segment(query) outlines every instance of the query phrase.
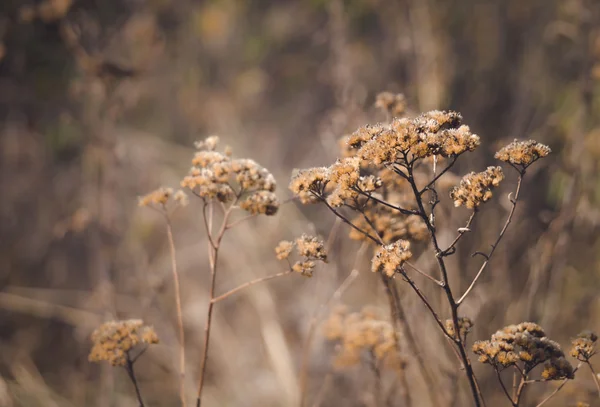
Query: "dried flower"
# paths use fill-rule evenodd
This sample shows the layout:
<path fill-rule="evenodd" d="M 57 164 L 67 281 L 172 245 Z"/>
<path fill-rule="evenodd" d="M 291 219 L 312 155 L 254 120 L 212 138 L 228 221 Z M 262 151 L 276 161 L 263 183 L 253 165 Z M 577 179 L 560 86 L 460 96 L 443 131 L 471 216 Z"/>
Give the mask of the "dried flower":
<path fill-rule="evenodd" d="M 129 352 L 138 345 L 147 344 L 145 345 L 155 344 L 159 342 L 157 335 L 153 327 L 144 325 L 142 320 L 132 319 L 133 320 L 115 321 L 110 321 L 103 324 L 93 332 L 91 337 L 93 345 L 89 355 L 89 360 L 93 362 L 107 361 L 114 366 L 125 366 L 129 358 Z"/>
<path fill-rule="evenodd" d="M 218 136 L 212 136 L 196 144 L 198 151 L 194 156 L 189 174 L 181 182 L 181 186 L 189 189 L 196 195 L 206 200 L 211 200 L 215 199 L 221 202 L 229 202 L 235 199 L 240 199 L 240 207 L 252 214 L 261 214 L 272 215 L 276 213 L 279 206 L 279 202 L 274 194 L 276 183 L 272 174 L 253 160 L 249 159 L 232 159 L 230 149 L 226 149 L 225 154 L 215 151 L 219 141 Z"/>
<path fill-rule="evenodd" d="M 296 239 L 296 243 L 298 252 L 301 256 L 311 259 L 319 260 L 326 262 L 327 256 L 324 246 L 324 242 L 315 237 L 303 234 L 300 238 Z"/>
<path fill-rule="evenodd" d="M 282 260 L 283 260 L 287 259 L 290 255 L 294 247 L 294 243 L 293 242 L 282 240 L 284 241 L 280 241 L 278 245 L 275 249 L 277 259 Z"/>
<path fill-rule="evenodd" d="M 348 314 L 346 307 L 336 307 L 324 324 L 324 332 L 327 339 L 338 343 L 339 347 L 333 364 L 338 368 L 348 367 L 359 364 L 363 353 L 390 368 L 398 370 L 402 369 L 404 364 L 397 347 L 398 338 L 392 324 L 382 318 L 379 312 L 368 307 L 359 313 Z"/>
<path fill-rule="evenodd" d="M 296 262 L 291 266 L 291 270 L 307 277 L 312 277 L 313 272 L 316 265 L 315 261 L 327 262 L 327 254 L 322 241 L 315 237 L 304 234 L 293 242 L 287 241 L 281 241 L 275 249 L 276 257 L 280 260 L 288 260 L 294 247 L 296 247 L 296 253 L 304 259 Z"/>
<path fill-rule="evenodd" d="M 380 92 L 376 97 L 375 106 L 383 110 L 388 113 L 393 117 L 399 116 L 406 112 L 407 103 L 404 95 L 400 93 L 398 94 L 394 94 L 390 92 Z"/>
<path fill-rule="evenodd" d="M 165 206 L 170 198 L 173 194 L 173 189 L 169 188 L 165 188 L 161 187 L 161 188 L 155 190 L 143 196 L 138 198 L 138 205 L 143 207 L 146 206 L 156 205 L 159 206 Z"/>
<path fill-rule="evenodd" d="M 329 169 L 324 167 L 317 167 L 298 171 L 293 176 L 289 187 L 292 192 L 297 195 L 304 204 L 317 202 L 315 195 L 321 195 L 328 181 Z"/>
<path fill-rule="evenodd" d="M 551 153 L 551 149 L 547 146 L 533 140 L 523 141 L 519 141 L 515 139 L 512 143 L 504 147 L 495 154 L 496 159 L 516 165 L 521 165 L 524 169 L 539 159 L 545 157 Z"/>
<path fill-rule="evenodd" d="M 465 206 L 470 209 L 477 208 L 480 204 L 489 200 L 492 196 L 492 188 L 498 186 L 500 182 L 504 179 L 504 175 L 500 167 L 488 167 L 485 171 L 477 173 L 471 172 L 463 177 L 459 185 L 452 189 L 450 195 L 454 202 L 455 206 Z"/>
<path fill-rule="evenodd" d="M 254 193 L 250 195 L 240 203 L 240 208 L 247 211 L 252 214 L 259 214 L 274 215 L 278 210 L 279 206 L 279 202 L 275 194 L 272 192 L 262 190 Z"/>
<path fill-rule="evenodd" d="M 571 356 L 576 358 L 581 361 L 589 361 L 589 359 L 597 353 L 595 348 L 598 337 L 594 332 L 588 331 L 584 331 L 579 334 L 576 338 L 572 340 L 572 347 L 570 351 Z"/>
<path fill-rule="evenodd" d="M 529 372 L 538 365 L 545 364 L 541 376 L 546 380 L 555 380 L 574 377 L 574 370 L 572 366 L 565 358 L 559 344 L 546 337 L 544 331 L 539 325 L 529 322 L 525 322 L 517 325 L 510 325 L 492 335 L 490 340 L 474 342 L 473 352 L 479 355 L 479 361 L 493 366 L 497 369 L 501 369 L 521 363 L 524 371 Z"/>
<path fill-rule="evenodd" d="M 303 261 L 297 261 L 292 267 L 292 271 L 293 271 L 307 277 L 312 277 L 314 269 L 316 265 L 314 261 L 309 260 L 305 260 Z"/>
<path fill-rule="evenodd" d="M 473 323 L 471 319 L 467 317 L 458 317 L 459 334 L 461 338 L 465 338 L 471 330 Z M 445 321 L 445 328 L 449 335 L 456 338 L 456 332 L 452 318 Z"/>
<path fill-rule="evenodd" d="M 376 252 L 372 260 L 372 272 L 383 272 L 386 276 L 391 277 L 399 270 L 403 263 L 412 257 L 412 253 L 409 251 L 410 243 L 405 240 L 399 240 L 391 244 L 380 246 Z"/>

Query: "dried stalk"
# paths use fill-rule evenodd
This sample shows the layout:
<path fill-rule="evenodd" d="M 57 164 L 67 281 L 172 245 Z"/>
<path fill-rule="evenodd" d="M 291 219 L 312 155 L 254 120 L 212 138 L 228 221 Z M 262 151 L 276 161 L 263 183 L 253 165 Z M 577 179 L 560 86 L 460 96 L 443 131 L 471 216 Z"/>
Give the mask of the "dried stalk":
<path fill-rule="evenodd" d="M 165 210 L 168 241 L 170 250 L 172 271 L 176 303 L 177 320 L 178 326 L 180 345 L 180 358 L 179 362 L 180 366 L 179 376 L 180 382 L 180 396 L 181 406 L 186 407 L 185 394 L 185 339 L 182 310 L 179 276 L 177 269 L 176 252 L 170 219 Z"/>

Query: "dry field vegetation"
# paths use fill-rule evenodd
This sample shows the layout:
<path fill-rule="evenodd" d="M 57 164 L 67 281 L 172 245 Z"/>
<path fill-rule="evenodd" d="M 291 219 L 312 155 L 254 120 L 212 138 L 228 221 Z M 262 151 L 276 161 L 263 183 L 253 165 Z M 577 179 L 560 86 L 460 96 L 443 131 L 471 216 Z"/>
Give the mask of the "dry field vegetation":
<path fill-rule="evenodd" d="M 370 407 L 485 406 L 600 406 L 600 359 L 597 355 L 600 312 L 600 3 L 593 0 L 334 0 L 262 1 L 214 0 L 2 0 L 0 12 L 0 407 L 156 406 L 363 406 Z"/>

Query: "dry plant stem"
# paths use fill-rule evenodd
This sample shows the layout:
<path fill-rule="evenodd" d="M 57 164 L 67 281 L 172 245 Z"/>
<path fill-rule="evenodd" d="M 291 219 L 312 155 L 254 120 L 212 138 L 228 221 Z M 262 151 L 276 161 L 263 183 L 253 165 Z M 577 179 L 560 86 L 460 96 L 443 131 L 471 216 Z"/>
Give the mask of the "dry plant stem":
<path fill-rule="evenodd" d="M 511 222 L 516 208 L 524 174 L 524 171 L 520 171 L 519 177 L 516 190 L 513 198 L 510 199 L 512 206 L 506 221 L 498 237 L 492 246 L 491 250 L 488 254 L 484 256 L 486 260 L 484 262 L 473 280 L 463 295 L 457 300 L 457 305 L 460 305 L 469 294 L 482 274 L 485 270 L 491 259 L 495 251 L 503 237 Z"/>
<path fill-rule="evenodd" d="M 417 342 L 411 330 L 402 322 L 406 320 L 399 298 L 399 294 L 393 280 L 388 278 L 382 274 L 381 278 L 384 285 L 389 302 L 392 318 L 398 329 L 402 331 L 403 335 L 407 340 L 415 355 L 420 369 L 429 385 L 434 385 L 433 376 L 429 370 L 418 350 Z M 320 200 L 339 218 L 344 222 L 377 244 L 384 244 L 378 233 L 375 237 L 355 225 L 343 215 L 329 204 L 323 196 L 312 192 L 314 196 Z M 432 397 L 437 398 L 438 396 L 436 392 L 432 392 Z M 362 215 L 368 220 L 365 214 Z"/>
<path fill-rule="evenodd" d="M 215 238 L 212 233 L 212 206 L 210 216 L 206 212 L 208 202 L 204 201 L 202 213 L 209 243 L 209 258 L 211 277 L 209 300 L 206 319 L 204 340 L 201 363 L 196 406 L 201 407 L 201 398 L 204 385 L 209 346 L 213 312 L 215 293 L 218 259 L 220 245 L 226 230 L 230 215 L 238 200 L 240 195 L 239 194 L 232 205 L 225 209 L 221 226 Z"/>
<path fill-rule="evenodd" d="M 376 406 L 381 406 L 382 395 L 382 391 L 381 386 L 382 388 L 381 372 L 375 356 L 373 352 L 371 352 L 370 359 L 370 366 L 374 376 L 373 391 L 374 398 Z"/>
<path fill-rule="evenodd" d="M 255 279 L 245 283 L 235 288 L 230 290 L 219 296 L 212 299 L 210 302 L 215 303 L 225 299 L 234 294 L 246 288 L 259 283 L 280 277 L 288 275 L 293 273 L 293 271 L 289 270 L 288 271 L 282 272 L 272 275 Z"/>
<path fill-rule="evenodd" d="M 335 302 L 339 300 L 343 294 L 357 278 L 359 274 L 357 267 L 357 263 L 365 249 L 367 245 L 363 244 L 357 254 L 354 268 L 325 304 L 322 304 L 318 311 L 313 316 L 310 322 L 308 334 L 304 344 L 300 372 L 300 381 L 299 385 L 300 389 L 300 401 L 299 406 L 303 407 L 305 403 L 306 392 L 308 379 L 308 362 L 309 362 L 311 346 L 316 330 L 318 319 L 323 312 L 327 309 Z M 320 394 L 323 390 L 321 388 Z"/>
<path fill-rule="evenodd" d="M 587 364 L 592 374 L 593 379 L 598 391 L 600 397 L 600 383 L 597 375 L 594 368 L 589 360 L 588 359 L 585 363 Z"/>
<path fill-rule="evenodd" d="M 183 321 L 181 300 L 179 276 L 177 270 L 176 252 L 170 219 L 165 210 L 167 233 L 169 243 L 172 266 L 172 270 L 175 293 L 177 318 L 180 346 L 180 394 L 181 406 L 186 407 L 185 394 L 185 341 Z"/>
<path fill-rule="evenodd" d="M 570 379 L 566 378 L 562 382 L 556 389 L 539 403 L 535 406 L 537 407 L 541 407 L 560 391 Z M 580 362 L 577 367 L 573 370 L 573 373 L 576 373 L 582 365 L 582 362 Z"/>
<path fill-rule="evenodd" d="M 134 371 L 134 363 L 131 359 L 129 354 L 127 351 L 126 355 L 127 357 L 126 361 L 125 370 L 127 371 L 128 375 L 134 386 L 139 405 L 139 407 L 144 407 L 144 404 Z"/>
<path fill-rule="evenodd" d="M 407 168 L 407 176 L 415 197 L 418 209 L 421 217 L 425 223 L 429 233 L 441 275 L 442 287 L 446 295 L 451 310 L 452 320 L 455 327 L 459 327 L 458 318 L 458 304 L 455 300 L 449 282 L 448 275 L 442 251 L 437 240 L 436 230 L 427 213 L 424 206 L 422 196 L 422 191 L 417 187 L 414 176 L 413 168 L 413 164 L 409 164 Z M 483 398 L 476 380 L 471 363 L 466 351 L 465 346 L 459 334 L 455 337 L 451 338 L 459 352 L 469 384 L 473 398 L 476 407 L 481 407 Z M 425 297 L 420 295 L 419 297 L 428 305 L 428 310 L 433 311 Z M 436 202 L 432 203 L 432 216 Z M 410 286 L 416 287 L 413 282 Z"/>

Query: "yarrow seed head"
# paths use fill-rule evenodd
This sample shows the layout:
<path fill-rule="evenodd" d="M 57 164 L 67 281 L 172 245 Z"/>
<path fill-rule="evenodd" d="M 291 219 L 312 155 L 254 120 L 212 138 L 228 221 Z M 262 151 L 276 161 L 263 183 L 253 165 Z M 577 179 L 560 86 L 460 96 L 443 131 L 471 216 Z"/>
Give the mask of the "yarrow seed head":
<path fill-rule="evenodd" d="M 94 362 L 107 361 L 114 366 L 125 366 L 129 357 L 129 352 L 134 349 L 137 345 L 146 345 L 155 344 L 159 342 L 158 338 L 152 326 L 144 325 L 142 320 L 132 319 L 133 320 L 115 321 L 110 321 L 103 324 L 93 332 L 91 337 L 93 345 L 89 355 L 89 361 Z"/>
<path fill-rule="evenodd" d="M 302 257 L 302 260 L 297 261 L 291 266 L 291 270 L 307 277 L 312 277 L 313 272 L 316 265 L 315 261 L 327 262 L 327 255 L 323 241 L 315 237 L 304 234 L 293 242 L 289 241 L 281 241 L 275 249 L 276 257 L 280 260 L 287 260 L 289 263 L 289 258 L 295 246 L 298 256 Z"/>
<path fill-rule="evenodd" d="M 173 194 L 173 189 L 161 187 L 143 196 L 138 198 L 138 205 L 142 207 L 155 205 L 158 206 L 165 206 Z"/>
<path fill-rule="evenodd" d="M 517 325 L 510 325 L 492 335 L 490 340 L 474 342 L 473 352 L 479 356 L 479 361 L 493 366 L 497 369 L 501 369 L 521 363 L 524 371 L 529 372 L 535 367 L 543 364 L 544 368 L 541 375 L 544 380 L 572 379 L 574 375 L 574 370 L 572 366 L 567 360 L 559 344 L 547 338 L 543 330 L 539 325 L 529 322 L 524 322 Z"/>
<path fill-rule="evenodd" d="M 350 367 L 359 364 L 363 353 L 373 357 L 387 367 L 396 370 L 402 370 L 404 362 L 399 353 L 398 346 L 398 336 L 392 324 L 382 318 L 379 312 L 369 307 L 365 307 L 360 313 L 348 313 L 346 307 L 336 307 L 332 312 L 323 327 L 326 339 L 338 343 L 338 351 L 334 360 L 334 365 L 338 368 Z"/>
<path fill-rule="evenodd" d="M 411 244 L 405 240 L 399 240 L 394 243 L 382 246 L 378 248 L 372 260 L 372 272 L 382 272 L 388 277 L 393 277 L 403 264 L 403 263 L 412 257 L 412 254 L 409 249 Z"/>
<path fill-rule="evenodd" d="M 471 330 L 474 324 L 470 318 L 466 317 L 459 317 L 458 320 L 459 332 L 460 338 L 465 338 Z M 448 334 L 457 339 L 455 327 L 454 323 L 452 319 L 447 319 L 445 322 L 445 327 Z"/>
<path fill-rule="evenodd" d="M 261 214 L 272 215 L 276 213 L 279 207 L 279 202 L 274 192 L 276 188 L 276 183 L 272 174 L 253 160 L 249 159 L 233 159 L 230 149 L 226 148 L 225 154 L 216 151 L 219 140 L 217 136 L 212 136 L 195 144 L 198 151 L 192 161 L 192 167 L 187 175 L 181 182 L 181 186 L 189 189 L 196 195 L 206 200 L 217 200 L 224 203 L 236 199 L 240 201 L 240 207 L 252 214 Z"/>
<path fill-rule="evenodd" d="M 584 331 L 579 334 L 576 338 L 572 340 L 572 346 L 570 352 L 571 356 L 581 361 L 587 361 L 596 354 L 596 341 L 598 340 L 598 336 L 594 332 L 588 331 Z"/>
<path fill-rule="evenodd" d="M 504 177 L 501 167 L 488 167 L 485 171 L 477 173 L 471 172 L 463 177 L 459 185 L 452 189 L 450 195 L 453 200 L 456 207 L 461 206 L 465 206 L 470 209 L 476 209 L 480 204 L 489 200 L 492 196 L 492 188 L 497 187 Z"/>
<path fill-rule="evenodd" d="M 523 141 L 518 141 L 516 139 L 508 145 L 504 147 L 495 154 L 495 158 L 502 161 L 516 165 L 521 165 L 524 169 L 539 159 L 547 156 L 551 153 L 551 149 L 547 146 L 533 140 Z"/>
<path fill-rule="evenodd" d="M 404 95 L 400 93 L 396 94 L 387 91 L 379 93 L 376 97 L 375 107 L 379 108 L 388 113 L 393 117 L 399 116 L 405 113 L 407 106 L 406 99 Z"/>

